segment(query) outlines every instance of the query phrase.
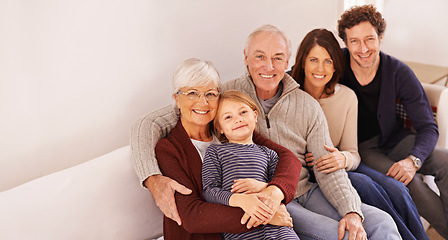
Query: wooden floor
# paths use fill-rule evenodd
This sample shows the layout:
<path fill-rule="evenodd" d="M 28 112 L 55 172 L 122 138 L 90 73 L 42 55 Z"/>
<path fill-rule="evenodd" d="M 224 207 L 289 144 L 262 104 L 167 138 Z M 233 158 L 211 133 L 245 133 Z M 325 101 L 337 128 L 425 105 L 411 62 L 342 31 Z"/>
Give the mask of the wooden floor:
<path fill-rule="evenodd" d="M 426 231 L 430 239 L 431 240 L 444 240 L 444 238 L 439 235 L 435 230 L 433 227 L 428 227 L 430 228 Z"/>

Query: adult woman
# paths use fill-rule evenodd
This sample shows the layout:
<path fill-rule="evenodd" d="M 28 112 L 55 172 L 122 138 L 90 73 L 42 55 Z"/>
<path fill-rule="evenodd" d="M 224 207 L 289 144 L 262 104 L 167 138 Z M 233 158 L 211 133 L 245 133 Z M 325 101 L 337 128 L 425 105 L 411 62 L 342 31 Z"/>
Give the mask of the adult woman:
<path fill-rule="evenodd" d="M 357 99 L 355 93 L 347 87 L 337 84 L 343 70 L 344 59 L 339 45 L 333 34 L 329 31 L 324 29 L 315 29 L 306 35 L 299 47 L 292 73 L 292 77 L 300 84 L 300 88 L 312 95 L 320 104 L 327 119 L 331 138 L 335 148 L 326 147 L 331 153 L 315 160 L 310 152 L 305 156 L 309 167 L 315 167 L 320 171 L 327 173 L 344 168 L 348 171 L 349 177 L 361 198 L 362 202 L 375 206 L 389 213 L 395 221 L 403 239 L 428 239 L 422 225 L 417 211 L 404 185 L 394 179 L 377 172 L 363 164 L 357 151 Z M 381 186 L 373 180 L 382 178 L 387 184 Z"/>
<path fill-rule="evenodd" d="M 184 195 L 176 193 L 175 198 L 180 217 L 182 221 L 182 226 L 164 216 L 164 239 L 221 239 L 220 232 L 241 233 L 249 230 L 240 222 L 245 220 L 241 219 L 244 213 L 241 209 L 205 202 L 202 192 L 201 172 L 202 168 L 202 157 L 205 153 L 205 149 L 212 143 L 219 143 L 211 133 L 211 122 L 215 117 L 218 104 L 220 83 L 218 73 L 211 63 L 196 59 L 189 59 L 182 63 L 177 69 L 173 78 L 173 85 L 174 89 L 173 96 L 180 111 L 180 117 L 178 122 L 167 137 L 159 141 L 156 147 L 156 156 L 161 170 L 164 175 L 173 179 L 192 190 L 192 194 Z M 254 137 L 254 141 L 275 150 L 280 157 L 276 173 L 270 187 L 281 189 L 285 199 L 292 199 L 295 192 L 295 186 L 298 181 L 300 169 L 297 158 L 288 150 L 279 146 L 257 134 Z M 278 213 L 272 219 L 271 224 L 278 225 L 291 225 L 289 216 L 283 219 L 281 214 L 287 214 L 285 208 L 279 208 Z M 277 175 L 277 171 L 287 175 Z M 259 223 L 266 219 L 258 219 Z"/>

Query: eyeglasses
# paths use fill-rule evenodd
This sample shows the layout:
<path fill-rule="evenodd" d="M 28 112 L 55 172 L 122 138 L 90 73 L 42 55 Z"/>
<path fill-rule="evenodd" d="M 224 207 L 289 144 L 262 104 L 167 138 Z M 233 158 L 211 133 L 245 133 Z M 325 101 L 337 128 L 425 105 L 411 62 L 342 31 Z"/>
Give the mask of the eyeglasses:
<path fill-rule="evenodd" d="M 219 99 L 220 93 L 217 91 L 212 90 L 204 93 L 196 91 L 193 90 L 193 91 L 184 92 L 180 91 L 177 92 L 177 94 L 181 94 L 186 95 L 187 98 L 191 100 L 195 100 L 199 99 L 201 95 L 204 95 L 207 101 L 214 101 Z"/>

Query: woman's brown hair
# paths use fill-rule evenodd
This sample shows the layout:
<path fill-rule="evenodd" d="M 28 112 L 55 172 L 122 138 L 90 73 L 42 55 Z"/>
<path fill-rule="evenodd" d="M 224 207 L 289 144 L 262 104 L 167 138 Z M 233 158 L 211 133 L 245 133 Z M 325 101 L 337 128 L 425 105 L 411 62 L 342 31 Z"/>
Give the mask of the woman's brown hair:
<path fill-rule="evenodd" d="M 333 94 L 335 86 L 338 82 L 344 68 L 344 58 L 340 46 L 332 32 L 325 29 L 314 29 L 305 36 L 300 45 L 297 52 L 295 64 L 291 76 L 300 84 L 300 88 L 304 90 L 305 75 L 304 68 L 306 59 L 310 51 L 313 47 L 317 45 L 322 47 L 326 49 L 330 56 L 333 61 L 333 64 L 335 71 L 330 81 L 326 85 L 324 90 L 326 94 Z"/>

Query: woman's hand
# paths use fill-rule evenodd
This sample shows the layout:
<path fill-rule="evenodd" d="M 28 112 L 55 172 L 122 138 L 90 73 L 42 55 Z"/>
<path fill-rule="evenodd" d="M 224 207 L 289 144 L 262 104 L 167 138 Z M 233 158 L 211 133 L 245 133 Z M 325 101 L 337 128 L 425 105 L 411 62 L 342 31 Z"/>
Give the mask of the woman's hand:
<path fill-rule="evenodd" d="M 284 204 L 281 204 L 269 224 L 279 226 L 293 227 L 293 224 L 292 219 Z"/>
<path fill-rule="evenodd" d="M 337 148 L 331 147 L 324 145 L 325 149 L 326 149 L 331 152 L 330 153 L 323 156 L 318 159 L 314 162 L 314 167 L 316 167 L 318 171 L 320 171 L 324 173 L 330 173 L 340 169 L 342 169 L 346 167 L 346 159 L 345 155 L 340 152 Z"/>
<path fill-rule="evenodd" d="M 283 193 L 278 187 L 274 185 L 270 185 L 261 191 L 260 193 L 256 194 L 259 200 L 261 201 L 267 206 L 275 213 L 279 207 L 281 203 L 281 202 L 284 198 L 284 194 Z M 269 223 L 272 219 L 270 217 L 268 220 L 264 221 L 258 221 L 254 218 L 250 218 L 250 216 L 246 214 L 244 214 L 241 220 L 241 224 L 246 224 L 246 227 L 249 229 L 253 227 L 256 227 L 263 224 L 264 225 Z"/>
<path fill-rule="evenodd" d="M 262 182 L 251 178 L 248 178 L 244 179 L 239 179 L 235 180 L 231 190 L 232 193 L 245 193 L 249 194 L 253 193 L 257 193 L 263 190 L 267 187 L 268 183 Z"/>
<path fill-rule="evenodd" d="M 258 194 L 242 194 L 236 193 L 231 196 L 229 200 L 229 205 L 233 207 L 239 207 L 243 209 L 245 213 L 249 215 L 251 220 L 262 223 L 270 221 L 274 214 L 274 211 L 270 209 L 267 205 L 263 203 L 261 197 L 263 196 L 258 196 Z M 247 227 L 249 228 L 253 226 Z"/>

